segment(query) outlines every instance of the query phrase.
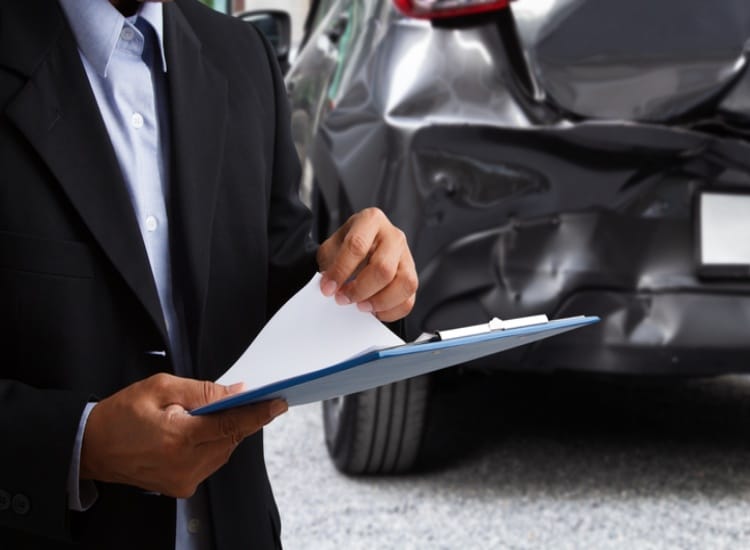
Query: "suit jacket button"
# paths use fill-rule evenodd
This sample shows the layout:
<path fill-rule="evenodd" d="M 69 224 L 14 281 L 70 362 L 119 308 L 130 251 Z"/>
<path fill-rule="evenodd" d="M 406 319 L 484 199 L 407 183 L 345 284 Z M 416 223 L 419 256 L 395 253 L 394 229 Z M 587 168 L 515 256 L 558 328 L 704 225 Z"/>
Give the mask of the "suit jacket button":
<path fill-rule="evenodd" d="M 11 505 L 11 494 L 4 490 L 0 490 L 0 511 L 5 511 L 9 509 Z"/>
<path fill-rule="evenodd" d="M 19 515 L 25 515 L 29 513 L 31 507 L 29 498 L 25 495 L 21 494 L 15 494 L 12 499 L 12 508 L 15 513 Z"/>

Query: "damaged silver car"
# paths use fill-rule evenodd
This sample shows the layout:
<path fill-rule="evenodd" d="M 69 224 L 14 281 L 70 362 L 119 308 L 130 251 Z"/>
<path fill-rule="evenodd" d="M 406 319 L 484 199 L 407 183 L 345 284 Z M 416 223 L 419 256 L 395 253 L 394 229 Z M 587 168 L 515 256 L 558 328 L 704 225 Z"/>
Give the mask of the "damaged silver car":
<path fill-rule="evenodd" d="M 303 188 L 317 216 L 317 233 L 321 239 L 358 209 L 376 204 L 407 234 L 422 280 L 417 302 L 403 329 L 407 338 L 438 329 L 541 313 L 558 318 L 585 313 L 602 317 L 598 325 L 491 358 L 479 368 L 569 369 L 615 373 L 709 375 L 750 370 L 750 70 L 750 4 L 745 0 L 516 0 L 321 0 L 313 3 L 303 47 L 287 76 L 295 141 L 304 164 Z M 426 419 L 429 379 L 419 378 L 324 403 L 327 447 L 338 469 L 350 473 L 393 473 L 414 467 Z"/>

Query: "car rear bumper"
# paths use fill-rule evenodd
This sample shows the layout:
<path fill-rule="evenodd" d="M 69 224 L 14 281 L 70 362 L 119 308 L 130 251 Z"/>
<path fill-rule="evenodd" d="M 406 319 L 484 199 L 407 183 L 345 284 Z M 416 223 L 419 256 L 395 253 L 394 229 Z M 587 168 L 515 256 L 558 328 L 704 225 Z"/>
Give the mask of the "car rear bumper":
<path fill-rule="evenodd" d="M 690 220 L 658 220 L 624 219 L 609 211 L 568 214 L 468 236 L 448 247 L 421 271 L 420 294 L 408 324 L 408 333 L 482 322 L 493 316 L 508 318 L 543 313 L 555 319 L 583 314 L 600 316 L 601 323 L 498 356 L 475 366 L 495 368 L 564 369 L 617 373 L 707 375 L 750 371 L 750 280 L 707 280 L 697 277 Z"/>
<path fill-rule="evenodd" d="M 607 373 L 700 376 L 750 372 L 750 294 L 708 294 L 689 292 L 640 293 L 598 289 L 581 291 L 570 295 L 555 311 L 549 312 L 552 319 L 592 313 L 602 318 L 600 323 L 501 354 L 466 366 L 472 368 L 510 370 L 569 370 Z M 446 303 L 434 313 L 454 317 L 473 309 L 480 310 L 483 296 L 477 295 Z"/>
<path fill-rule="evenodd" d="M 583 370 L 614 373 L 650 374 L 712 375 L 750 371 L 750 294 L 709 294 L 689 292 L 630 293 L 600 290 L 588 290 L 571 295 L 556 312 L 555 317 L 563 317 L 595 310 L 602 320 L 599 324 L 542 342 L 527 354 L 529 367 Z"/>

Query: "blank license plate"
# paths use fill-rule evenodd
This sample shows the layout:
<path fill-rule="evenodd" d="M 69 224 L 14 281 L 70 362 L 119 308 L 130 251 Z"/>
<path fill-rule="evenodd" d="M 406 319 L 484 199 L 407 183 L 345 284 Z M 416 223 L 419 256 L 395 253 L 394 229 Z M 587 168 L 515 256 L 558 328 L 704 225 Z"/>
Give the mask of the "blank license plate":
<path fill-rule="evenodd" d="M 713 192 L 706 192 L 700 194 L 699 213 L 699 259 L 700 267 L 704 272 L 734 276 L 750 276 L 750 195 Z"/>

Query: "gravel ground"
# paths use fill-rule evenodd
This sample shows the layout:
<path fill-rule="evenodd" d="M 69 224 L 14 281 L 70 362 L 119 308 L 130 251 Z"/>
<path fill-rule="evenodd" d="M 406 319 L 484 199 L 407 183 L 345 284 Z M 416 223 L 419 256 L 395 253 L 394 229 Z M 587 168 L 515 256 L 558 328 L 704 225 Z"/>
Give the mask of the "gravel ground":
<path fill-rule="evenodd" d="M 326 455 L 319 404 L 294 408 L 266 429 L 267 464 L 282 515 L 284 544 L 287 549 L 368 548 L 661 549 L 750 548 L 750 449 L 745 427 L 750 425 L 750 377 L 727 377 L 714 380 L 612 379 L 575 375 L 497 375 L 490 377 L 472 374 L 460 378 L 443 376 L 437 380 L 421 471 L 409 476 L 351 479 L 336 472 Z"/>

